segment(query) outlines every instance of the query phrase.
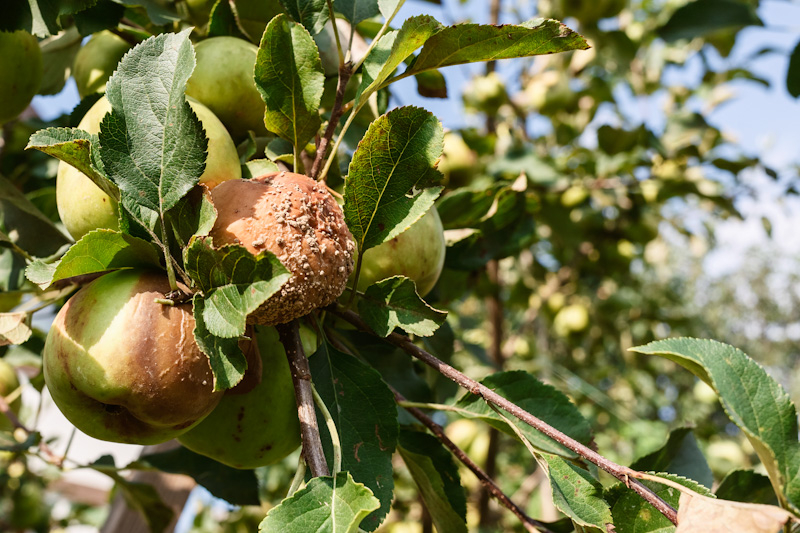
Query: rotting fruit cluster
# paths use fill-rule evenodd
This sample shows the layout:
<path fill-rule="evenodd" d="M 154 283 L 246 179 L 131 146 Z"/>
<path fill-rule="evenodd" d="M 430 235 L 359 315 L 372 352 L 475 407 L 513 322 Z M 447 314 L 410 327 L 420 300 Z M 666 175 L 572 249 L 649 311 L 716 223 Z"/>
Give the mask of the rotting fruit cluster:
<path fill-rule="evenodd" d="M 288 362 L 274 326 L 293 320 L 336 301 L 352 278 L 356 247 L 341 210 L 324 183 L 289 171 L 266 173 L 244 180 L 235 141 L 263 130 L 264 105 L 252 80 L 256 46 L 236 38 L 208 38 L 196 45 L 197 65 L 185 93 L 208 138 L 207 165 L 199 181 L 209 192 L 218 216 L 209 234 L 214 248 L 236 243 L 254 254 L 268 249 L 292 274 L 290 280 L 247 319 L 249 339 L 238 341 L 248 360 L 248 372 L 240 385 L 226 391 L 214 391 L 210 364 L 194 340 L 195 321 L 189 304 L 164 305 L 160 302 L 171 289 L 164 272 L 130 269 L 106 274 L 80 289 L 61 309 L 49 333 L 43 355 L 45 380 L 56 404 L 75 427 L 99 439 L 148 445 L 176 438 L 187 448 L 237 468 L 252 468 L 277 462 L 298 447 L 301 438 Z M 438 215 L 434 209 L 396 239 L 370 251 L 360 286 L 401 273 L 418 282 L 421 295 L 431 290 L 441 272 L 444 259 L 444 237 Z M 75 240 L 98 228 L 119 229 L 118 203 L 73 166 L 61 162 L 57 179 L 57 206 L 63 223 Z M 102 79 L 81 79 L 82 94 L 102 90 L 125 46 L 107 48 L 111 60 L 93 49 L 79 56 L 80 72 L 104 72 Z M 112 109 L 103 96 L 87 111 L 78 128 L 97 134 L 104 116 Z M 420 265 L 399 266 L 395 260 L 381 263 L 379 257 L 386 252 L 407 260 L 416 253 L 422 260 Z M 229 91 L 207 90 L 218 81 L 233 82 Z M 316 340 L 305 352 L 316 350 Z M 104 36 L 97 35 L 85 47 Z"/>

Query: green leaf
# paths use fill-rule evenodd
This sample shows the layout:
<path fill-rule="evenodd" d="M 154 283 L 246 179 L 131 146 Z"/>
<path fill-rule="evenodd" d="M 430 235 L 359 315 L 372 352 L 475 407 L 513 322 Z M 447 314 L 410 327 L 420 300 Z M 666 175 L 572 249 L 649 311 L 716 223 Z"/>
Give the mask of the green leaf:
<path fill-rule="evenodd" d="M 329 532 L 356 533 L 363 518 L 371 511 L 378 508 L 379 503 L 368 488 L 361 484 L 355 482 L 349 472 L 340 472 L 334 477 L 314 477 L 306 486 L 269 511 L 259 527 L 259 533 L 290 533 Z"/>
<path fill-rule="evenodd" d="M 457 466 L 448 450 L 434 437 L 417 431 L 401 430 L 398 450 L 419 489 L 422 498 L 438 533 L 458 533 L 467 532 L 466 519 L 466 494 L 461 484 Z"/>
<path fill-rule="evenodd" d="M 520 25 L 505 25 L 501 26 L 470 24 L 461 24 L 445 28 L 426 41 L 424 46 L 417 58 L 401 76 L 404 77 L 428 70 L 459 64 L 530 56 L 585 49 L 589 47 L 584 38 L 558 21 L 549 19 L 536 19 Z"/>
<path fill-rule="evenodd" d="M 796 98 L 800 96 L 800 42 L 799 40 L 796 46 L 790 56 L 789 60 L 789 64 L 787 72 L 787 79 L 786 83 L 789 94 Z"/>
<path fill-rule="evenodd" d="M 179 447 L 169 451 L 144 455 L 132 463 L 126 466 L 126 469 L 155 469 L 168 473 L 188 475 L 205 488 L 214 496 L 221 498 L 234 505 L 259 505 L 258 486 L 258 481 L 253 470 L 246 470 L 234 469 L 207 457 L 195 453 L 183 447 Z"/>
<path fill-rule="evenodd" d="M 0 346 L 5 346 L 11 344 L 21 344 L 30 338 L 32 331 L 30 324 L 31 314 L 24 312 L 17 312 L 15 313 L 0 313 Z"/>
<path fill-rule="evenodd" d="M 40 43 L 43 65 L 43 74 L 39 94 L 44 95 L 54 95 L 61 91 L 69 77 L 75 57 L 81 46 L 81 37 L 76 28 L 72 27 L 65 31 L 44 40 Z"/>
<path fill-rule="evenodd" d="M 98 155 L 99 141 L 98 136 L 76 128 L 49 128 L 35 132 L 31 137 L 26 149 L 34 148 L 59 159 L 74 167 L 92 180 L 100 189 L 113 198 L 119 199 L 119 191 L 116 185 L 106 177 L 101 159 Z"/>
<path fill-rule="evenodd" d="M 216 336 L 209 332 L 204 320 L 205 301 L 201 294 L 196 293 L 193 298 L 193 314 L 195 321 L 194 338 L 199 347 L 208 357 L 214 380 L 214 391 L 224 390 L 234 387 L 244 376 L 247 366 L 246 358 L 239 345 L 237 338 L 225 338 Z"/>
<path fill-rule="evenodd" d="M 176 22 L 181 20 L 181 18 L 172 7 L 173 3 L 164 2 L 163 0 L 113 0 L 113 1 L 129 7 L 141 6 L 146 10 L 147 16 L 154 25 L 162 26 Z"/>
<path fill-rule="evenodd" d="M 251 179 L 270 172 L 276 172 L 280 171 L 280 167 L 274 162 L 267 159 L 256 159 L 248 161 L 242 168 L 242 175 L 243 179 Z"/>
<path fill-rule="evenodd" d="M 344 190 L 345 201 L 344 208 L 345 220 L 355 239 L 361 253 L 395 237 L 409 227 L 426 213 L 441 192 L 442 187 L 432 187 L 441 181 L 442 176 L 434 167 L 443 149 L 443 131 L 441 123 L 430 113 L 420 108 L 409 106 L 396 109 L 380 117 L 372 123 L 353 156 Z M 414 189 L 424 189 L 411 198 L 408 193 Z"/>
<path fill-rule="evenodd" d="M 0 451 L 17 453 L 26 452 L 31 448 L 38 445 L 41 441 L 42 437 L 40 433 L 35 431 L 28 434 L 26 438 L 23 442 L 18 442 L 11 433 L 6 433 L 0 430 Z"/>
<path fill-rule="evenodd" d="M 280 0 L 281 3 L 296 22 L 301 23 L 313 36 L 321 32 L 325 24 L 329 19 L 329 11 L 327 5 L 327 0 Z"/>
<path fill-rule="evenodd" d="M 523 371 L 508 371 L 493 374 L 485 378 L 481 383 L 535 416 L 583 444 L 589 444 L 592 438 L 590 426 L 578 410 L 565 395 L 553 387 L 543 383 L 530 374 Z M 495 427 L 513 436 L 517 435 L 498 414 L 478 395 L 468 393 L 457 402 L 455 406 L 470 412 Z M 576 457 L 575 453 L 567 449 L 521 421 L 512 420 L 534 447 L 546 453 L 555 454 L 570 458 Z"/>
<path fill-rule="evenodd" d="M 106 172 L 119 187 L 123 205 L 140 222 L 153 229 L 154 221 L 141 213 L 142 209 L 162 215 L 177 204 L 197 183 L 204 169 L 208 141 L 201 124 L 184 96 L 186 83 L 195 66 L 194 50 L 188 38 L 191 28 L 177 34 L 164 34 L 150 38 L 130 50 L 123 58 L 108 83 L 106 95 L 112 106 L 112 111 L 104 117 L 99 137 L 101 142 L 100 153 Z"/>
<path fill-rule="evenodd" d="M 255 82 L 266 104 L 265 121 L 266 128 L 292 143 L 296 147 L 303 147 L 319 130 L 321 124 L 319 109 L 324 87 L 324 77 L 318 49 L 313 39 L 306 29 L 290 20 L 284 15 L 278 15 L 268 24 L 262 38 L 255 65 Z"/>
<path fill-rule="evenodd" d="M 184 262 L 187 273 L 205 295 L 203 321 L 210 334 L 225 338 L 235 338 L 244 335 L 247 317 L 279 290 L 284 283 L 290 278 L 291 274 L 274 254 L 265 250 L 255 256 L 242 246 L 236 245 L 228 245 L 218 249 L 213 246 L 210 238 L 201 237 L 194 238 L 185 252 Z"/>
<path fill-rule="evenodd" d="M 71 15 L 92 7 L 98 0 L 62 0 L 55 2 L 51 0 L 28 0 L 32 22 L 29 29 L 31 33 L 40 37 L 47 37 L 51 35 L 55 35 L 60 30 L 59 17 L 66 15 Z M 18 2 L 21 4 L 25 2 Z"/>
<path fill-rule="evenodd" d="M 217 212 L 212 202 L 210 193 L 207 189 L 200 187 L 195 187 L 189 194 L 179 201 L 178 205 L 167 213 L 167 219 L 172 228 L 178 243 L 182 248 L 187 247 L 192 237 L 197 236 L 207 236 L 216 221 Z"/>
<path fill-rule="evenodd" d="M 414 76 L 417 82 L 417 91 L 422 96 L 430 98 L 439 98 L 446 99 L 448 96 L 446 80 L 442 74 L 437 70 L 428 70 L 420 73 Z"/>
<path fill-rule="evenodd" d="M 160 268 L 160 254 L 154 245 L 144 240 L 109 229 L 98 229 L 88 233 L 69 249 L 58 263 L 48 264 L 38 260 L 32 263 L 25 272 L 28 279 L 45 289 L 57 281 L 84 275 L 100 273 L 125 268 Z"/>
<path fill-rule="evenodd" d="M 397 67 L 432 36 L 444 27 L 432 17 L 427 15 L 421 15 L 407 19 L 399 30 L 388 32 L 381 38 L 364 61 L 362 80 L 357 92 L 355 103 L 357 105 L 366 100 L 387 79 L 392 75 Z"/>
<path fill-rule="evenodd" d="M 759 18 L 754 7 L 747 3 L 737 0 L 695 0 L 677 9 L 672 15 L 667 23 L 658 30 L 659 36 L 670 43 L 680 39 L 691 39 L 704 36 L 721 30 L 734 29 L 744 26 L 753 25 L 760 26 L 764 24 Z"/>
<path fill-rule="evenodd" d="M 750 470 L 735 470 L 728 473 L 716 489 L 715 494 L 717 498 L 732 501 L 770 505 L 777 505 L 778 501 L 771 483 L 768 477 Z"/>
<path fill-rule="evenodd" d="M 761 366 L 741 351 L 728 345 L 711 340 L 684 338 L 678 338 L 652 342 L 644 346 L 631 349 L 639 353 L 658 355 L 676 362 L 686 368 L 715 389 L 728 416 L 747 436 L 765 467 L 783 507 L 791 506 L 796 511 L 800 502 L 800 445 L 798 441 L 797 411 L 789 396 L 777 382 L 767 374 Z"/>
<path fill-rule="evenodd" d="M 380 501 L 380 508 L 365 519 L 360 527 L 367 531 L 372 531 L 378 527 L 389 511 L 393 497 L 393 479 L 392 456 L 396 446 L 398 433 L 397 410 L 393 395 L 376 371 L 352 356 L 336 350 L 324 343 L 309 360 L 315 387 L 333 417 L 341 441 L 342 453 L 342 469 L 351 473 L 355 480 L 366 485 Z M 331 465 L 332 451 L 329 435 L 325 424 L 319 424 L 326 456 Z M 323 419 L 318 412 L 318 419 Z"/>
<path fill-rule="evenodd" d="M 408 333 L 425 337 L 433 335 L 436 330 L 446 319 L 448 313 L 437 310 L 430 306 L 418 295 L 413 281 L 403 276 L 395 276 L 372 285 L 368 287 L 363 297 L 359 299 L 358 307 L 360 315 L 375 332 L 383 337 L 387 336 L 398 326 Z"/>
<path fill-rule="evenodd" d="M 704 456 L 699 448 L 691 428 L 678 428 L 671 432 L 667 441 L 661 448 L 645 456 L 638 459 L 631 465 L 632 469 L 640 471 L 651 471 L 666 472 L 695 480 L 706 487 L 711 487 L 713 483 L 713 475 Z"/>
<path fill-rule="evenodd" d="M 164 532 L 172 521 L 174 514 L 173 510 L 164 503 L 158 493 L 152 485 L 146 483 L 134 482 L 125 480 L 122 476 L 115 476 L 117 490 L 121 490 L 125 500 L 131 508 L 135 509 L 141 514 L 149 528 L 151 533 L 157 533 Z"/>
<path fill-rule="evenodd" d="M 116 29 L 120 19 L 124 16 L 125 8 L 124 6 L 112 0 L 99 0 L 94 6 L 78 13 L 73 16 L 76 28 L 80 33 L 81 36 L 88 36 L 106 29 Z"/>
<path fill-rule="evenodd" d="M 552 491 L 553 502 L 558 509 L 578 524 L 584 526 L 591 526 L 606 530 L 606 524 L 612 524 L 613 522 L 609 505 L 603 498 L 601 485 L 588 472 L 573 464 L 566 461 L 560 457 L 549 455 L 542 455 L 541 460 L 546 468 Z"/>
<path fill-rule="evenodd" d="M 246 40 L 250 40 L 243 31 L 239 23 L 237 15 L 234 11 L 232 4 L 227 0 L 217 0 L 212 9 L 209 17 L 208 28 L 208 37 L 223 36 L 230 36 Z"/>
<path fill-rule="evenodd" d="M 336 11 L 344 15 L 354 26 L 367 19 L 377 16 L 379 12 L 378 0 L 334 0 L 333 4 Z"/>

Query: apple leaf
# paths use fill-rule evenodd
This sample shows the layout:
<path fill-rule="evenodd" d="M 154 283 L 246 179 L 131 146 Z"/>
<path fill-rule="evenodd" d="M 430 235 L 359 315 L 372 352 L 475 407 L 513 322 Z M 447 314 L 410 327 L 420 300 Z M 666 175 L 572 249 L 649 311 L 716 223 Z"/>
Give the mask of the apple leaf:
<path fill-rule="evenodd" d="M 278 172 L 282 169 L 275 163 L 268 159 L 255 159 L 246 162 L 242 167 L 242 179 L 250 179 L 272 172 Z"/>
<path fill-rule="evenodd" d="M 679 523 L 674 533 L 729 533 L 732 529 L 731 525 L 735 524 L 735 530 L 739 533 L 774 533 L 781 530 L 791 530 L 788 526 L 784 528 L 791 521 L 795 525 L 800 521 L 788 511 L 777 506 L 726 501 L 687 492 L 681 492 L 677 518 Z"/>
<path fill-rule="evenodd" d="M 394 79 L 417 74 L 424 71 L 453 65 L 555 53 L 590 48 L 584 38 L 558 21 L 540 18 L 529 21 L 520 25 L 504 25 L 500 26 L 472 24 L 461 24 L 444 28 L 426 41 L 420 53 L 403 74 Z M 390 79 L 385 85 L 394 81 Z"/>
<path fill-rule="evenodd" d="M 613 524 L 611 510 L 602 495 L 602 485 L 584 469 L 557 456 L 544 454 L 537 459 L 547 472 L 551 487 L 553 501 L 556 507 L 576 523 L 582 526 L 593 526 L 605 531 L 608 525 Z"/>
<path fill-rule="evenodd" d="M 631 349 L 637 353 L 656 355 L 672 360 L 685 367 L 713 388 L 719 396 L 723 407 L 729 417 L 747 436 L 762 462 L 777 492 L 782 506 L 797 510 L 800 503 L 800 444 L 798 440 L 797 411 L 788 394 L 760 365 L 741 351 L 723 343 L 705 339 L 673 338 L 654 342 Z"/>
<path fill-rule="evenodd" d="M 635 470 L 642 471 L 653 471 L 666 472 L 695 480 L 707 487 L 711 487 L 713 483 L 713 475 L 703 454 L 698 445 L 691 428 L 684 427 L 672 430 L 666 443 L 659 449 L 636 460 L 630 467 Z"/>
<path fill-rule="evenodd" d="M 778 501 L 768 476 L 749 470 L 735 470 L 728 473 L 720 483 L 715 492 L 716 497 L 723 500 L 736 501 L 747 503 L 757 503 L 771 505 L 777 505 Z"/>
<path fill-rule="evenodd" d="M 415 79 L 417 83 L 417 91 L 422 96 L 430 98 L 439 98 L 446 99 L 448 96 L 446 80 L 442 74 L 437 70 L 428 70 L 415 75 Z"/>
<path fill-rule="evenodd" d="M 362 80 L 357 91 L 355 102 L 357 106 L 375 92 L 382 83 L 392 75 L 397 67 L 432 36 L 444 27 L 432 17 L 427 15 L 421 15 L 407 19 L 400 29 L 386 33 L 378 42 L 364 61 L 363 68 Z"/>
<path fill-rule="evenodd" d="M 102 162 L 99 156 L 99 137 L 76 128 L 57 128 L 53 127 L 38 131 L 31 136 L 26 149 L 36 149 L 61 160 L 71 165 L 91 179 L 101 190 L 113 198 L 119 199 L 119 191 L 116 185 L 106 177 Z"/>
<path fill-rule="evenodd" d="M 147 470 L 152 469 L 170 473 L 188 475 L 205 488 L 214 496 L 225 500 L 232 505 L 259 505 L 258 482 L 255 472 L 251 470 L 242 470 L 229 467 L 212 459 L 193 452 L 183 447 L 179 447 L 168 451 L 143 455 L 133 462 L 127 465 L 125 469 Z"/>
<path fill-rule="evenodd" d="M 167 218 L 172 228 L 177 241 L 181 248 L 187 247 L 192 237 L 197 236 L 206 236 L 213 227 L 217 217 L 217 212 L 211 200 L 210 192 L 204 187 L 195 187 L 189 194 L 179 201 L 178 205 L 167 213 Z"/>
<path fill-rule="evenodd" d="M 204 170 L 208 142 L 201 123 L 189 105 L 184 94 L 187 81 L 195 66 L 194 50 L 189 38 L 190 28 L 177 34 L 162 34 L 148 39 L 127 52 L 108 82 L 106 94 L 113 110 L 103 118 L 100 134 L 100 153 L 106 173 L 119 186 L 122 203 L 131 215 L 152 230 L 158 217 L 152 217 L 153 213 L 161 215 L 176 205 L 197 183 Z"/>
<path fill-rule="evenodd" d="M 61 33 L 47 38 L 39 44 L 42 52 L 43 72 L 39 95 L 53 95 L 60 92 L 69 78 L 76 54 L 81 49 L 81 36 L 76 28 L 72 27 Z"/>
<path fill-rule="evenodd" d="M 327 0 L 280 0 L 281 3 L 296 22 L 300 23 L 313 35 L 320 33 L 329 19 L 329 12 L 327 4 Z"/>
<path fill-rule="evenodd" d="M 247 317 L 281 288 L 291 275 L 275 255 L 266 250 L 256 255 L 251 254 L 245 247 L 237 245 L 227 245 L 220 248 L 214 248 L 210 237 L 194 237 L 184 254 L 184 262 L 187 273 L 205 295 L 203 321 L 210 334 L 225 338 L 236 338 L 244 335 Z"/>
<path fill-rule="evenodd" d="M 787 79 L 786 83 L 789 94 L 795 98 L 800 97 L 800 42 L 799 40 L 790 56 L 789 60 L 789 64 L 787 72 Z"/>
<path fill-rule="evenodd" d="M 339 351 L 324 343 L 309 360 L 314 384 L 332 416 L 340 438 L 342 453 L 342 469 L 351 473 L 355 480 L 366 485 L 380 501 L 380 508 L 368 516 L 359 527 L 371 532 L 377 528 L 390 510 L 394 485 L 393 479 L 392 456 L 396 446 L 398 433 L 397 410 L 393 395 L 376 371 L 354 357 Z M 332 449 L 327 428 L 324 423 L 319 426 L 325 453 L 331 465 Z M 321 414 L 317 412 L 318 419 L 322 420 Z"/>
<path fill-rule="evenodd" d="M 466 493 L 461 485 L 459 472 L 451 454 L 438 439 L 419 431 L 401 430 L 399 437 L 399 452 L 418 488 L 438 533 L 466 533 Z"/>
<path fill-rule="evenodd" d="M 158 249 L 152 244 L 144 240 L 109 229 L 98 229 L 88 233 L 72 246 L 60 260 L 51 264 L 38 260 L 31 263 L 25 271 L 28 279 L 43 289 L 58 281 L 80 276 L 99 273 L 126 268 L 161 268 Z"/>
<path fill-rule="evenodd" d="M 247 362 L 244 354 L 239 345 L 238 338 L 226 338 L 217 336 L 210 333 L 204 321 L 205 300 L 201 294 L 196 293 L 193 298 L 193 314 L 195 321 L 194 338 L 199 348 L 209 358 L 209 362 L 214 378 L 214 391 L 225 390 L 233 387 L 241 381 L 247 368 Z"/>
<path fill-rule="evenodd" d="M 379 13 L 379 0 L 334 0 L 334 6 L 335 10 L 345 16 L 354 26 L 367 19 L 377 16 Z"/>
<path fill-rule="evenodd" d="M 174 511 L 164 503 L 152 484 L 129 481 L 121 476 L 114 476 L 117 489 L 122 491 L 124 499 L 129 506 L 139 512 L 144 519 L 151 533 L 164 533 L 174 517 Z"/>
<path fill-rule="evenodd" d="M 44 37 L 57 34 L 61 28 L 58 18 L 62 16 L 74 14 L 91 7 L 96 4 L 97 0 L 64 0 L 56 2 L 49 0 L 27 0 L 30 9 L 23 12 L 25 1 L 10 2 L 22 7 L 18 12 L 12 10 L 11 16 L 18 22 L 24 21 L 24 29 L 37 36 Z M 6 14 L 4 5 L 4 19 Z"/>
<path fill-rule="evenodd" d="M 30 338 L 32 331 L 30 324 L 31 314 L 26 312 L 12 312 L 10 313 L 0 313 L 0 346 L 5 346 L 11 344 L 21 344 Z"/>
<path fill-rule="evenodd" d="M 679 7 L 658 31 L 659 36 L 668 42 L 672 42 L 681 39 L 691 39 L 726 29 L 735 29 L 743 26 L 754 25 L 763 25 L 756 12 L 755 8 L 744 2 L 736 0 L 695 0 Z"/>
<path fill-rule="evenodd" d="M 362 484 L 355 481 L 349 472 L 340 472 L 334 477 L 318 477 L 311 479 L 307 485 L 269 511 L 259 527 L 259 533 L 301 533 L 331 531 L 346 533 L 357 533 L 362 520 L 371 511 L 378 508 L 379 503 L 370 490 Z"/>
<path fill-rule="evenodd" d="M 522 371 L 507 371 L 493 374 L 483 379 L 481 383 L 540 419 L 583 444 L 589 444 L 592 439 L 591 427 L 577 408 L 565 395 L 552 386 L 541 382 L 532 375 Z M 501 417 L 478 395 L 467 392 L 455 405 L 481 419 L 500 430 L 516 437 L 516 432 L 509 428 L 507 422 Z M 577 457 L 575 453 L 567 449 L 521 421 L 511 420 L 535 448 L 545 453 L 554 454 L 569 458 Z"/>
<path fill-rule="evenodd" d="M 94 6 L 73 15 L 73 19 L 75 24 L 75 28 L 79 31 L 81 36 L 85 37 L 104 30 L 116 29 L 125 12 L 125 7 L 119 3 L 112 0 L 98 0 Z"/>
<path fill-rule="evenodd" d="M 383 337 L 388 336 L 397 326 L 408 333 L 425 337 L 433 335 L 436 330 L 446 319 L 447 313 L 435 309 L 428 305 L 417 293 L 414 282 L 409 278 L 402 276 L 395 276 L 374 284 L 368 287 L 363 297 L 359 299 L 358 308 L 362 317 L 375 332 Z"/>
<path fill-rule="evenodd" d="M 296 147 L 303 147 L 319 130 L 321 124 L 319 109 L 324 87 L 324 75 L 318 50 L 312 37 L 304 27 L 291 21 L 284 15 L 278 15 L 266 26 L 257 55 L 255 67 L 255 83 L 266 105 L 265 122 L 266 128 L 292 143 Z"/>
<path fill-rule="evenodd" d="M 28 433 L 24 441 L 20 442 L 15 439 L 12 433 L 3 431 L 0 431 L 0 451 L 16 453 L 23 453 L 36 446 L 41 442 L 42 438 L 41 433 L 34 431 Z"/>
<path fill-rule="evenodd" d="M 344 191 L 345 202 L 343 210 L 346 222 L 354 237 L 361 253 L 399 235 L 425 214 L 444 188 L 438 186 L 443 176 L 434 168 L 443 150 L 443 129 L 438 119 L 426 110 L 411 106 L 407 106 L 390 111 L 373 122 L 353 155 Z M 417 195 L 408 195 L 414 189 L 423 189 Z"/>
<path fill-rule="evenodd" d="M 230 36 L 246 40 L 250 40 L 242 30 L 232 4 L 229 0 L 217 0 L 214 4 L 209 17 L 208 28 L 208 37 L 225 36 Z"/>

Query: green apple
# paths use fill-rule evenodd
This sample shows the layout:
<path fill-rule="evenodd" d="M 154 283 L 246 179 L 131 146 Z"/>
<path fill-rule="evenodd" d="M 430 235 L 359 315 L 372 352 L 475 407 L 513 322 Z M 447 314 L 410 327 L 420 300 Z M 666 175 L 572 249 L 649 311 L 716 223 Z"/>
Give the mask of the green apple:
<path fill-rule="evenodd" d="M 495 115 L 498 111 L 500 107 L 508 101 L 508 97 L 505 86 L 500 76 L 496 72 L 492 72 L 486 75 L 474 78 L 464 90 L 462 95 L 466 108 L 491 115 Z"/>
<path fill-rule="evenodd" d="M 67 163 L 59 162 L 56 183 L 56 201 L 60 217 L 70 235 L 77 240 L 90 231 L 100 228 L 118 229 L 118 207 L 116 201 L 107 195 L 85 175 Z M 189 103 L 201 122 L 208 138 L 208 154 L 205 170 L 199 181 L 212 188 L 224 181 L 241 178 L 241 168 L 236 148 L 230 136 L 221 122 L 209 109 L 198 102 L 189 99 Z M 105 96 L 93 105 L 78 125 L 79 129 L 95 134 L 99 133 L 101 120 L 111 110 L 111 106 Z"/>
<path fill-rule="evenodd" d="M 300 443 L 300 429 L 294 392 L 288 361 L 275 327 L 259 328 L 256 334 L 257 345 L 261 360 L 261 380 L 255 387 L 243 394 L 226 394 L 215 410 L 198 425 L 178 438 L 179 442 L 193 451 L 235 468 L 249 469 L 274 463 L 282 459 L 298 447 Z"/>
<path fill-rule="evenodd" d="M 470 184 L 476 173 L 477 159 L 476 155 L 465 142 L 459 133 L 449 132 L 444 135 L 444 149 L 438 165 L 438 169 L 445 177 L 445 181 L 450 188 L 462 187 Z"/>
<path fill-rule="evenodd" d="M 367 250 L 363 255 L 360 275 L 358 281 L 358 290 L 364 291 L 372 284 L 383 279 L 398 275 L 406 276 L 414 281 L 419 295 L 424 296 L 432 290 L 441 273 L 445 258 L 445 243 L 442 223 L 436 207 L 432 207 L 424 216 L 395 238 Z"/>
<path fill-rule="evenodd" d="M 15 371 L 13 367 L 3 359 L 0 359 L 0 396 L 7 397 L 19 388 L 20 384 Z M 13 426 L 10 420 L 5 416 L 0 413 L 0 431 L 13 431 Z M 9 405 L 14 413 L 18 415 L 21 405 L 21 398 L 17 397 Z"/>
<path fill-rule="evenodd" d="M 124 54 L 131 48 L 130 44 L 120 37 L 108 31 L 103 31 L 93 35 L 77 54 L 73 66 L 73 75 L 75 79 L 80 97 L 84 98 L 91 94 L 105 91 L 106 83 L 117 67 Z"/>
<path fill-rule="evenodd" d="M 42 356 L 45 383 L 58 409 L 79 429 L 92 437 L 109 441 L 148 445 L 167 441 L 187 431 L 210 413 L 222 398 L 222 392 L 213 392 L 213 378 L 207 357 L 195 343 L 193 332 L 195 323 L 190 305 L 165 306 L 154 301 L 171 290 L 166 275 L 159 271 L 121 270 L 103 276 L 81 289 L 61 308 L 48 334 Z"/>
<path fill-rule="evenodd" d="M 43 64 L 42 55 L 37 38 L 25 31 L 21 30 L 13 32 L 0 32 L 0 89 L 0 125 L 12 120 L 25 110 L 39 90 L 43 74 Z"/>
<path fill-rule="evenodd" d="M 233 37 L 222 36 L 207 39 L 200 42 L 195 46 L 197 65 L 186 87 L 186 94 L 194 98 L 209 108 L 225 125 L 233 138 L 238 140 L 244 138 L 249 130 L 254 130 L 257 136 L 265 136 L 267 132 L 264 122 L 265 106 L 254 80 L 254 68 L 258 48 L 250 42 Z"/>

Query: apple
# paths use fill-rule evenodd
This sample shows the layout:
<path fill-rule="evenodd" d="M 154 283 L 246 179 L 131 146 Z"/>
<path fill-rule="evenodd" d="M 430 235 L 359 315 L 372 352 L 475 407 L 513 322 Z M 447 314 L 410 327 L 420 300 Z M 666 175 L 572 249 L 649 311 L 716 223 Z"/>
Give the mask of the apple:
<path fill-rule="evenodd" d="M 167 441 L 187 431 L 208 415 L 222 398 L 222 392 L 213 392 L 213 378 L 208 359 L 195 342 L 193 332 L 195 325 L 191 305 L 163 305 L 154 301 L 171 291 L 166 275 L 159 271 L 120 270 L 105 275 L 82 288 L 59 311 L 48 334 L 42 356 L 45 383 L 58 409 L 79 429 L 92 437 L 109 441 L 148 445 Z"/>
<path fill-rule="evenodd" d="M 236 12 L 240 27 L 249 34 L 247 35 L 254 39 L 260 39 L 268 22 L 283 11 L 279 1 L 273 0 L 235 0 Z M 190 18 L 195 26 L 203 26 L 208 23 L 209 17 L 216 0 L 186 0 Z"/>
<path fill-rule="evenodd" d="M 18 389 L 20 384 L 14 369 L 9 363 L 0 358 L 0 396 L 5 398 Z M 0 431 L 13 431 L 13 425 L 9 419 L 4 415 L 0 413 Z M 19 396 L 8 405 L 14 413 L 18 415 L 21 405 L 21 399 Z"/>
<path fill-rule="evenodd" d="M 451 188 L 456 188 L 465 186 L 470 184 L 476 173 L 477 169 L 477 155 L 469 147 L 465 142 L 459 133 L 449 132 L 444 135 L 444 146 L 442 155 L 437 168 L 444 175 L 447 186 Z"/>
<path fill-rule="evenodd" d="M 235 468 L 250 469 L 275 463 L 285 457 L 300 445 L 300 429 L 294 392 L 288 360 L 275 328 L 259 328 L 255 336 L 261 360 L 260 371 L 260 382 L 245 394 L 232 394 L 233 389 L 226 394 L 212 413 L 199 424 L 178 438 L 179 442 L 190 450 Z M 249 364 L 248 369 L 256 367 Z"/>
<path fill-rule="evenodd" d="M 0 125 L 12 120 L 25 110 L 39 90 L 43 74 L 43 62 L 42 55 L 37 38 L 25 31 L 21 30 L 13 32 L 0 32 L 0 89 Z"/>
<path fill-rule="evenodd" d="M 103 31 L 93 35 L 85 45 L 77 53 L 73 66 L 73 75 L 75 79 L 80 97 L 84 98 L 91 94 L 105 91 L 107 81 L 116 69 L 119 62 L 127 51 L 131 48 L 130 44 L 120 37 L 108 31 Z"/>
<path fill-rule="evenodd" d="M 434 205 L 426 214 L 398 236 L 378 246 L 368 249 L 363 255 L 360 274 L 358 280 L 358 291 L 364 291 L 374 283 L 393 276 L 402 275 L 415 281 L 418 295 L 424 296 L 432 290 L 440 276 L 445 261 L 445 243 L 443 226 L 437 210 Z"/>
<path fill-rule="evenodd" d="M 100 228 L 105 228 L 117 230 L 119 227 L 117 202 L 106 194 L 85 175 L 67 163 L 59 162 L 56 181 L 56 201 L 60 217 L 70 235 L 77 240 L 90 231 Z M 226 180 L 241 178 L 241 168 L 236 147 L 222 124 L 207 107 L 190 99 L 189 103 L 201 122 L 208 138 L 208 154 L 205 170 L 199 181 L 211 188 Z M 93 105 L 78 125 L 79 129 L 95 134 L 99 133 L 101 120 L 111 110 L 111 106 L 105 96 Z"/>
<path fill-rule="evenodd" d="M 253 130 L 257 136 L 264 136 L 268 134 L 264 122 L 265 106 L 254 80 L 254 69 L 258 48 L 250 42 L 233 37 L 221 36 L 204 40 L 195 45 L 197 65 L 186 87 L 186 94 L 194 98 L 208 107 L 225 125 L 233 138 L 238 140 L 244 138 L 249 130 Z"/>
<path fill-rule="evenodd" d="M 268 326 L 285 323 L 334 302 L 342 293 L 353 267 L 354 240 L 344 221 L 342 210 L 328 191 L 326 185 L 305 176 L 289 172 L 273 172 L 248 180 L 236 180 L 225 182 L 211 191 L 212 201 L 218 213 L 215 223 L 209 234 L 215 247 L 233 243 L 240 244 L 254 254 L 267 250 L 274 254 L 293 275 L 279 291 L 247 318 L 249 322 Z"/>
<path fill-rule="evenodd" d="M 466 108 L 491 115 L 495 115 L 498 111 L 500 107 L 508 101 L 508 97 L 505 86 L 500 76 L 496 72 L 492 72 L 484 76 L 475 77 L 463 91 L 462 96 Z"/>

